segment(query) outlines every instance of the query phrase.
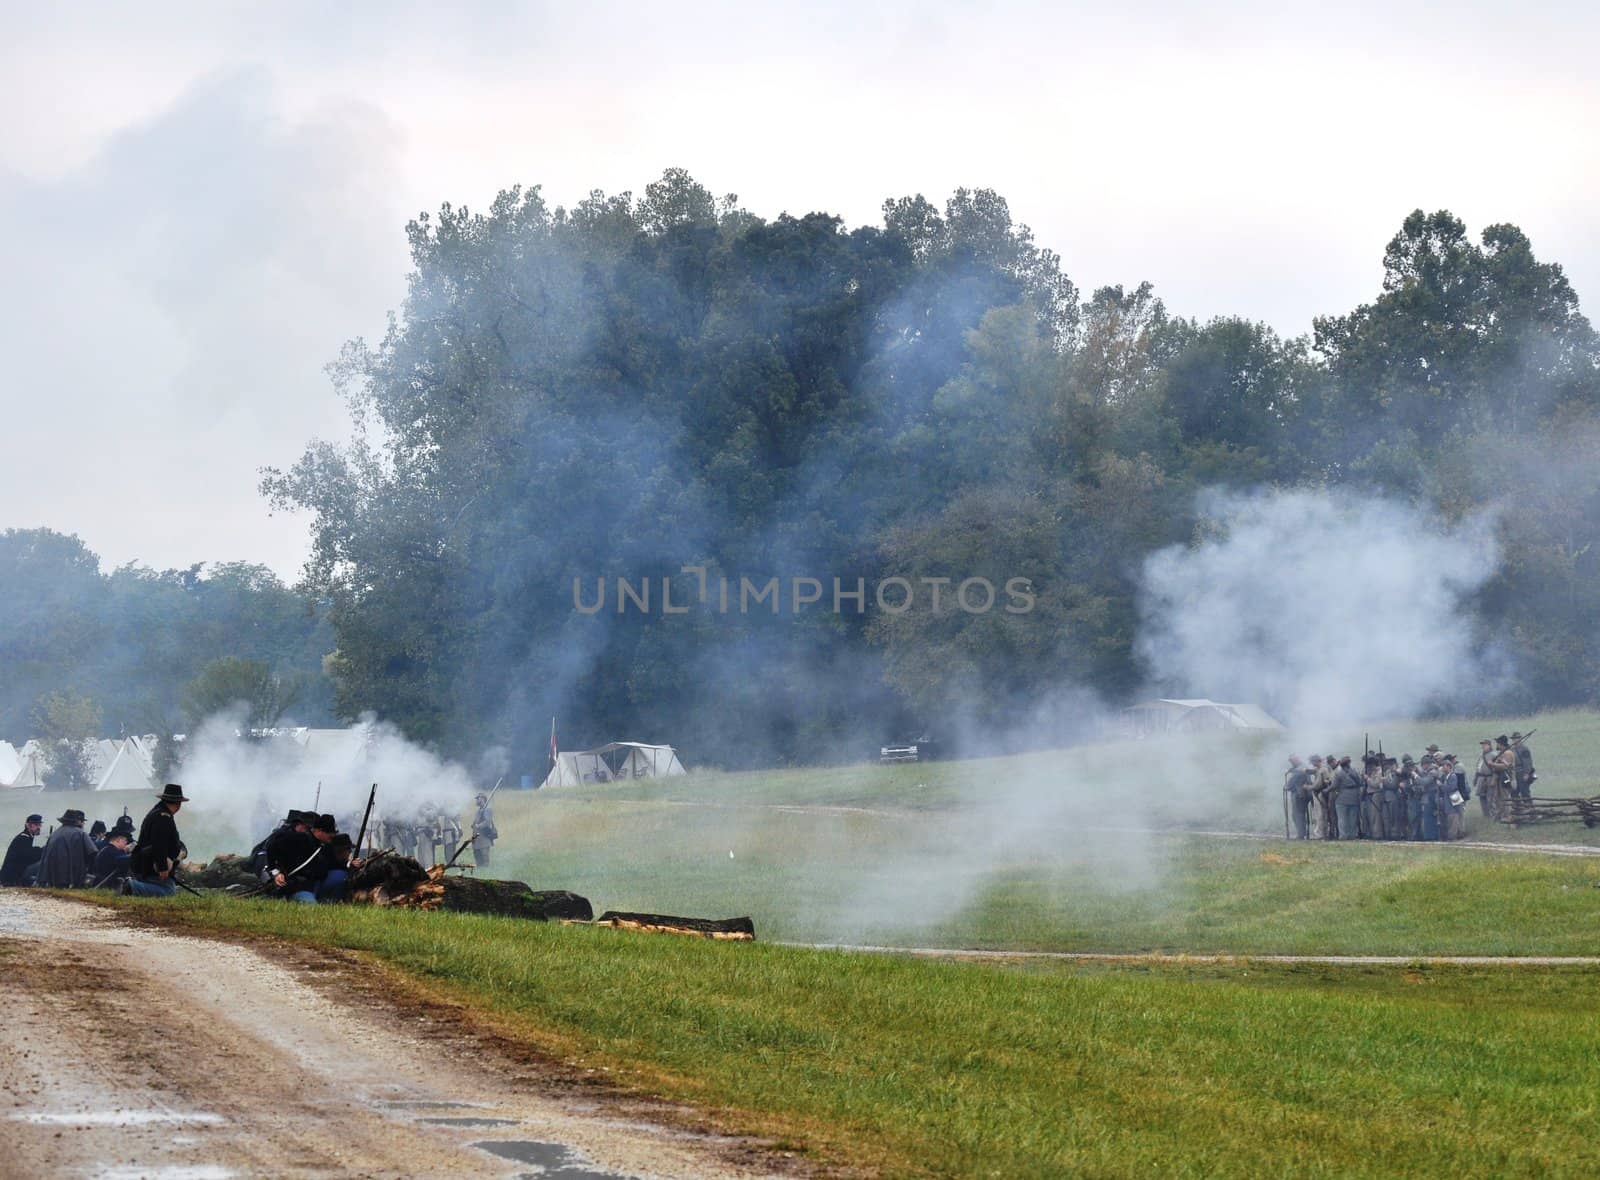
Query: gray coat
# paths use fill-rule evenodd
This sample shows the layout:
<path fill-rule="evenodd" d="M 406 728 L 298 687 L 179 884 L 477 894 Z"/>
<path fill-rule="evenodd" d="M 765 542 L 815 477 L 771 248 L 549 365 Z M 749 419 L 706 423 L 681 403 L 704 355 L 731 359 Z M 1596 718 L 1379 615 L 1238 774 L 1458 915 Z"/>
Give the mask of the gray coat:
<path fill-rule="evenodd" d="M 77 888 L 85 886 L 89 871 L 99 851 L 81 826 L 63 825 L 53 832 L 45 845 L 38 872 L 37 883 L 40 887 Z"/>
<path fill-rule="evenodd" d="M 1364 779 L 1349 768 L 1340 767 L 1333 780 L 1333 788 L 1336 793 L 1335 803 L 1342 805 L 1355 805 L 1361 802 L 1365 786 Z"/>

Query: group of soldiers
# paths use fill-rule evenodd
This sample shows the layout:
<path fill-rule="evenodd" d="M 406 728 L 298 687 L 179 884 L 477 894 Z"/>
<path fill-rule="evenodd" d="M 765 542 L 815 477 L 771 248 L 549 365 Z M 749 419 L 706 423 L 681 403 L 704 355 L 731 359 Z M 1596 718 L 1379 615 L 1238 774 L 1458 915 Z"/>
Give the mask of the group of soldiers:
<path fill-rule="evenodd" d="M 1359 771 L 1349 755 L 1312 755 L 1307 762 L 1291 754 L 1284 778 L 1286 838 L 1292 816 L 1294 839 L 1310 839 L 1444 841 L 1464 838 L 1466 803 L 1476 793 L 1484 817 L 1500 819 L 1512 798 L 1531 798 L 1531 787 L 1537 776 L 1524 733 L 1480 739 L 1480 753 L 1469 777 L 1465 761 L 1431 743 L 1420 760 L 1404 753 L 1399 759 L 1371 750 L 1362 756 Z"/>
<path fill-rule="evenodd" d="M 98 819 L 85 830 L 86 816 L 82 810 L 67 808 L 49 833 L 42 848 L 35 844 L 44 826 L 41 813 L 27 816 L 22 830 L 11 840 L 0 866 L 0 885 L 58 888 L 101 888 L 145 896 L 171 896 L 178 889 L 175 873 L 187 853 L 178 834 L 174 816 L 188 799 L 177 784 L 167 784 L 136 832 L 133 819 L 126 812 L 109 828 Z"/>
<path fill-rule="evenodd" d="M 415 858 L 424 869 L 448 862 L 460 851 L 464 837 L 459 818 L 434 802 L 424 802 L 412 813 L 387 816 L 379 821 L 379 843 L 403 856 Z M 498 838 L 489 794 L 479 793 L 475 798 L 475 809 L 470 833 L 471 849 L 476 867 L 487 867 L 490 862 L 493 844 Z"/>
<path fill-rule="evenodd" d="M 347 832 L 341 832 L 335 816 L 291 808 L 279 825 L 250 851 L 250 869 L 258 877 L 264 894 L 306 904 L 340 902 L 348 895 L 350 874 L 361 866 L 355 842 Z"/>

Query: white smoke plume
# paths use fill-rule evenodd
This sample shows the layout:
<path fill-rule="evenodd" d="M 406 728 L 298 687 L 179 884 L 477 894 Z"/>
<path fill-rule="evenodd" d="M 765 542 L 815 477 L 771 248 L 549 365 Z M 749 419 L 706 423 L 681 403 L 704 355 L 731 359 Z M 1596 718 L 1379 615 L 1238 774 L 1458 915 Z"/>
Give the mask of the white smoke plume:
<path fill-rule="evenodd" d="M 241 716 L 223 712 L 210 718 L 188 737 L 176 774 L 217 846 L 210 851 L 243 852 L 268 833 L 290 808 L 333 814 L 342 830 L 357 833 L 372 784 L 378 784 L 373 819 L 412 815 L 422 803 L 434 803 L 450 814 L 460 814 L 470 806 L 475 787 L 467 771 L 406 740 L 395 728 L 366 716 L 350 732 L 333 731 L 328 742 L 302 745 L 289 735 L 254 741 L 240 738 Z"/>
<path fill-rule="evenodd" d="M 1497 570 L 1498 548 L 1490 515 L 1476 515 L 1452 526 L 1394 501 L 1345 493 L 1300 490 L 1250 494 L 1204 493 L 1200 510 L 1215 532 L 1195 546 L 1162 549 L 1145 561 L 1139 654 L 1171 694 L 1262 704 L 1291 727 L 1320 729 L 1372 719 L 1410 717 L 1430 709 L 1471 703 L 1477 688 L 1501 673 L 1503 660 L 1476 636 L 1468 607 L 1470 598 Z"/>

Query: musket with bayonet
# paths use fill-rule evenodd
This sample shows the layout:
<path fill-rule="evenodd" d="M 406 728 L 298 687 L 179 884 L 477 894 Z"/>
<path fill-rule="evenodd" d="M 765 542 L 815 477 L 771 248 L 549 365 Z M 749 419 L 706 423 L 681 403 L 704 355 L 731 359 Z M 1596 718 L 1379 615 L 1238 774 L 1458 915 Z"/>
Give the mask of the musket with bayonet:
<path fill-rule="evenodd" d="M 359 859 L 363 842 L 366 836 L 375 801 L 377 784 L 375 781 L 371 787 L 360 830 L 354 846 L 354 855 Z"/>

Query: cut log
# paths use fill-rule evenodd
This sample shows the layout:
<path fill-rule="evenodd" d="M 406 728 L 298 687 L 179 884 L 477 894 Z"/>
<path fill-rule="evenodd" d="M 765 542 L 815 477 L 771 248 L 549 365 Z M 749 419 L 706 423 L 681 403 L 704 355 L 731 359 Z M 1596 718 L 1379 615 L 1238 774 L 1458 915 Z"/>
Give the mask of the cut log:
<path fill-rule="evenodd" d="M 753 922 L 748 916 L 729 919 L 715 920 L 613 911 L 606 911 L 593 924 L 623 929 L 697 936 L 716 940 L 753 941 L 755 937 Z"/>
<path fill-rule="evenodd" d="M 208 862 L 187 864 L 182 871 L 182 878 L 185 883 L 198 888 L 224 889 L 235 886 L 242 888 L 253 888 L 259 885 L 258 879 L 249 871 L 247 858 L 231 854 L 220 854 Z"/>
<path fill-rule="evenodd" d="M 556 919 L 589 921 L 594 916 L 591 904 L 581 896 L 566 890 L 534 891 L 526 883 L 445 874 L 441 865 L 425 870 L 415 859 L 388 855 L 365 865 L 352 876 L 351 901 L 360 904 L 495 915 L 542 921 Z"/>
<path fill-rule="evenodd" d="M 594 910 L 588 900 L 572 892 L 561 890 L 534 891 L 524 882 L 483 879 L 463 876 L 448 876 L 435 883 L 442 887 L 438 908 L 454 912 L 490 914 L 539 920 L 560 919 L 590 920 Z"/>

